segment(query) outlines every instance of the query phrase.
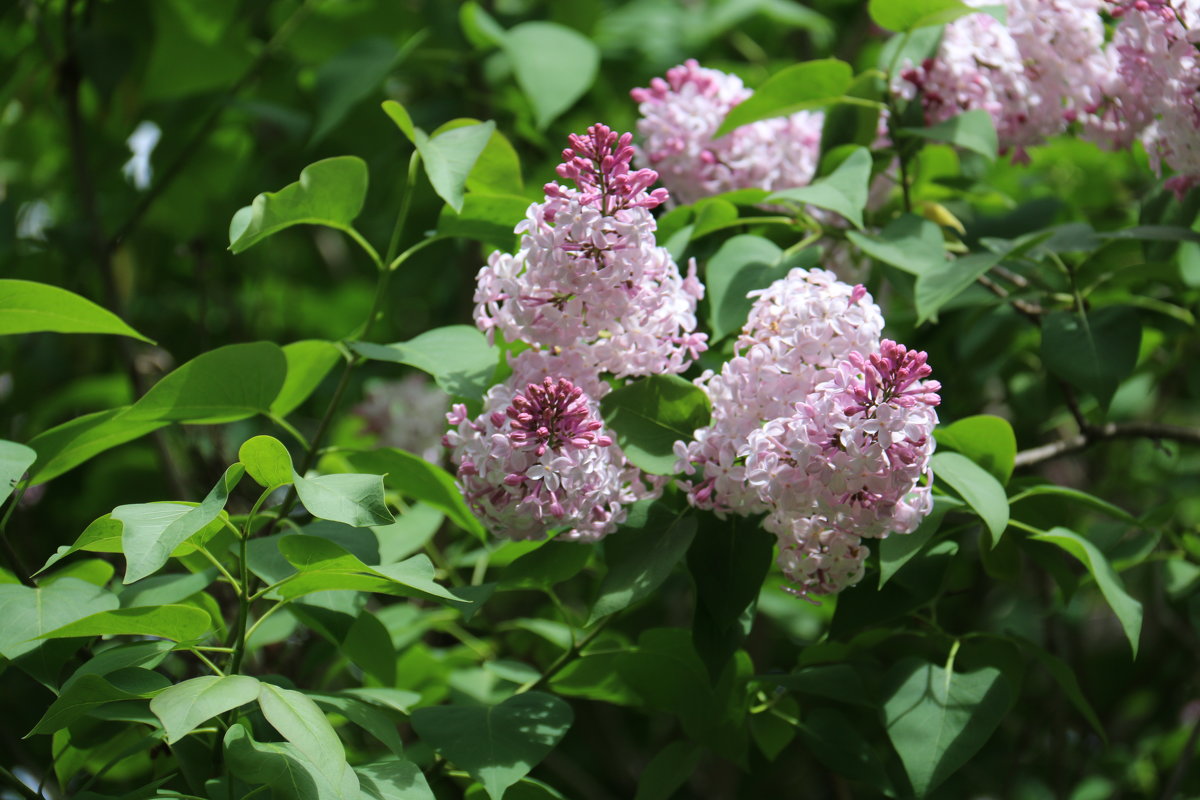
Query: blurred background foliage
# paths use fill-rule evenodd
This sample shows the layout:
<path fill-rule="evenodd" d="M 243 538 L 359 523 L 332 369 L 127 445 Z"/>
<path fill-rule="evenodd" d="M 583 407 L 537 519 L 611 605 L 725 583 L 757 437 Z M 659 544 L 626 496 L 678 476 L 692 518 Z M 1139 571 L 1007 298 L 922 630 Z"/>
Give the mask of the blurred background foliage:
<path fill-rule="evenodd" d="M 20 441 L 79 415 L 120 405 L 171 368 L 223 343 L 346 338 L 368 312 L 375 282 L 371 263 L 334 231 L 296 228 L 236 257 L 225 248 L 230 217 L 256 194 L 290 184 L 306 163 L 348 153 L 367 160 L 372 183 L 358 228 L 376 245 L 387 242 L 412 148 L 378 107 L 385 99 L 399 100 L 426 131 L 458 118 L 493 119 L 520 159 L 524 195 L 538 200 L 568 135 L 600 120 L 618 130 L 633 130 L 638 111 L 627 93 L 686 58 L 741 75 L 751 87 L 796 61 L 836 54 L 862 70 L 874 65 L 884 38 L 858 0 L 497 0 L 479 6 L 437 0 L 11 0 L 0 8 L 0 260 L 3 276 L 54 283 L 102 303 L 158 341 L 156 346 L 47 334 L 0 338 L 0 418 L 3 438 Z M 1047 672 L 1032 673 L 994 739 L 938 797 L 1159 797 L 1199 713 L 1200 450 L 1143 439 L 1120 439 L 1038 468 L 1050 481 L 1086 489 L 1144 518 L 1136 532 L 1051 497 L 1022 500 L 1021 519 L 1040 528 L 1066 524 L 1100 542 L 1147 613 L 1140 654 L 1132 663 L 1120 629 L 1092 591 L 1063 604 L 1053 582 L 1008 540 L 991 552 L 964 534 L 960 546 L 915 565 L 902 586 L 928 600 L 941 630 L 1013 631 L 1047 643 L 1070 665 L 1109 737 L 1102 742 Z M 913 196 L 941 204 L 963 222 L 966 246 L 1084 218 L 1101 230 L 1148 224 L 1194 225 L 1198 194 L 1181 203 L 1160 190 L 1141 153 L 1113 154 L 1066 138 L 1032 150 L 1030 165 L 991 164 L 937 145 L 922 151 Z M 877 264 L 867 283 L 885 307 L 891 337 L 927 351 L 943 390 L 942 422 L 987 412 L 1009 419 L 1023 448 L 1072 430 L 1067 400 L 1039 363 L 1038 333 L 1008 305 L 975 286 L 942 309 L 939 322 L 917 326 L 904 274 Z M 1193 316 L 1200 304 L 1200 248 L 1116 241 L 1077 266 L 1098 283 L 1092 298 L 1140 305 L 1144 332 L 1136 369 L 1117 393 L 1107 419 L 1200 423 L 1200 343 Z M 12 519 L 9 532 L 28 564 L 38 564 L 97 517 L 118 504 L 203 495 L 249 435 L 279 432 L 253 420 L 219 427 L 194 426 L 122 446 L 51 482 Z M 780 731 L 764 715 L 746 728 L 760 747 L 730 747 L 738 756 L 690 762 L 696 773 L 679 797 L 874 797 L 873 759 L 843 744 L 839 731 L 879 709 L 807 700 L 804 727 Z M 884 636 L 877 627 L 898 596 L 875 591 L 872 572 L 862 586 L 816 608 L 786 596 L 769 577 L 747 647 L 759 674 L 835 658 L 879 670 L 911 653 L 939 658 L 945 643 L 909 619 L 910 635 Z M 625 713 L 618 689 L 612 703 L 576 703 L 577 723 L 538 773 L 573 798 L 630 798 L 650 757 L 671 741 L 691 699 L 663 697 L 656 713 Z M 470 323 L 473 283 L 487 246 L 455 238 L 420 251 L 392 280 L 376 340 L 404 340 L 440 324 Z M 492 24 L 508 29 L 534 21 L 556 21 L 594 44 L 599 63 L 580 100 L 550 120 L 518 79 L 511 52 L 497 46 Z M 386 614 L 395 638 L 413 643 L 396 667 L 415 691 L 479 699 L 526 676 L 486 666 L 430 613 L 400 604 Z M 546 660 L 549 651 L 533 623 L 556 613 L 540 592 L 498 594 L 477 622 L 511 659 Z M 42 712 L 49 695 L 10 669 L 0 699 L 4 761 L 48 763 L 48 739 L 17 741 Z M 622 617 L 614 643 L 661 624 L 688 627 L 692 585 L 676 573 L 653 601 Z M 313 681 L 329 667 L 330 648 L 318 640 L 287 653 L 293 679 Z M 442 203 L 423 178 L 414 201 L 411 232 L 435 228 Z M 161 134 L 146 163 L 131 162 L 130 136 L 148 122 Z M 328 380 L 292 419 L 311 431 L 333 393 Z M 358 371 L 347 405 L 362 402 L 370 382 L 402 372 L 376 363 Z M 447 563 L 469 574 L 476 551 L 459 535 L 442 543 Z M 339 421 L 332 445 L 374 442 L 361 417 Z M 960 664 L 1008 659 L 986 640 L 967 640 Z M 592 583 L 563 583 L 560 603 L 586 606 Z M 688 251 L 703 263 L 722 242 L 712 236 Z M 847 602 L 860 607 L 827 637 L 835 610 Z M 582 676 L 578 693 L 595 699 L 604 693 Z M 765 230 L 783 248 L 796 242 L 791 233 Z M 158 447 L 180 467 L 173 486 Z M 564 57 L 577 72 L 591 47 Z M 1200 797 L 1195 774 L 1179 796 Z M 649 649 L 673 650 L 669 636 Z M 561 79 L 549 63 L 540 78 Z M 706 743 L 722 750 L 719 730 Z"/>

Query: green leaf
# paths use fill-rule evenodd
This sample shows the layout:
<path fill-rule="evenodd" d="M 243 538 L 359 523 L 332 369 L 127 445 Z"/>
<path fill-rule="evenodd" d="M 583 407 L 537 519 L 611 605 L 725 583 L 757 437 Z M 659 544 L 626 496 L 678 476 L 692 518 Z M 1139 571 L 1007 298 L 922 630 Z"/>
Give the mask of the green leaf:
<path fill-rule="evenodd" d="M 616 435 L 617 442 L 631 463 L 652 474 L 667 475 L 675 472 L 674 442 L 691 440 L 695 430 L 708 424 L 710 420 L 710 406 L 706 394 L 692 383 L 677 375 L 648 376 L 614 390 L 601 400 L 601 410 L 605 423 Z"/>
<path fill-rule="evenodd" d="M 253 786 L 265 786 L 271 788 L 272 796 L 278 800 L 360 800 L 362 794 L 356 789 L 349 793 L 334 787 L 316 765 L 293 745 L 286 742 L 256 742 L 241 724 L 231 726 L 226 732 L 223 740 L 225 762 L 231 775 Z"/>
<path fill-rule="evenodd" d="M 461 210 L 457 212 L 449 206 L 443 206 L 438 219 L 437 230 L 438 236 L 472 239 L 505 250 L 512 250 L 516 237 L 513 229 L 524 217 L 530 203 L 529 198 L 513 194 L 469 193 L 465 196 Z"/>
<path fill-rule="evenodd" d="M 268 413 L 286 378 L 287 362 L 281 349 L 271 342 L 256 342 L 225 346 L 202 354 L 174 370 L 157 383 L 128 411 L 121 415 L 120 424 L 160 421 L 177 421 L 192 424 L 219 424 Z"/>
<path fill-rule="evenodd" d="M 435 797 L 419 767 L 406 759 L 399 757 L 392 759 L 366 764 L 355 768 L 365 797 L 374 798 L 374 800 L 435 800 Z"/>
<path fill-rule="evenodd" d="M 921 128 L 903 128 L 898 131 L 898 135 L 922 138 L 927 140 L 941 142 L 982 155 L 987 161 L 995 161 L 998 149 L 998 137 L 990 115 L 986 110 L 977 109 L 963 112 L 933 126 Z M 977 9 L 971 9 L 966 13 L 975 13 Z"/>
<path fill-rule="evenodd" d="M 1031 535 L 1031 539 L 1055 545 L 1080 561 L 1095 580 L 1104 598 L 1117 617 L 1130 644 L 1133 655 L 1136 659 L 1143 617 L 1142 604 L 1127 593 L 1120 578 L 1098 548 L 1085 538 L 1065 528 L 1055 527 L 1049 531 Z"/>
<path fill-rule="evenodd" d="M 870 0 L 868 8 L 872 20 L 881 27 L 901 33 L 924 27 L 943 25 L 963 16 L 984 11 L 984 8 L 969 6 L 960 0 L 905 0 L 899 3 L 892 0 Z"/>
<path fill-rule="evenodd" d="M 502 590 L 523 589 L 548 589 L 554 585 L 570 579 L 580 572 L 588 562 L 592 549 L 575 542 L 560 542 L 551 540 L 515 560 L 503 570 L 498 588 Z"/>
<path fill-rule="evenodd" d="M 841 775 L 863 782 L 882 791 L 888 790 L 887 795 L 894 796 L 886 770 L 860 728 L 844 714 L 834 708 L 819 706 L 806 714 L 804 722 L 798 727 L 797 731 L 802 741 L 812 752 L 820 762 Z"/>
<path fill-rule="evenodd" d="M 1092 727 L 1105 743 L 1107 743 L 1107 734 L 1094 710 L 1081 689 L 1077 677 L 1069 664 L 1031 641 L 1017 637 L 1018 642 L 1032 653 L 1051 675 L 1071 702 Z"/>
<path fill-rule="evenodd" d="M 788 189 L 776 193 L 767 198 L 768 203 L 790 202 L 810 205 L 830 210 L 842 216 L 861 230 L 863 226 L 862 213 L 867 203 L 872 164 L 870 153 L 864 146 L 854 149 L 832 173 L 805 186 Z"/>
<path fill-rule="evenodd" d="M 528 774 L 553 748 L 565 734 L 574 720 L 570 705 L 553 695 L 532 691 L 511 697 L 496 706 L 438 706 L 421 708 L 414 711 L 410 720 L 419 737 L 455 765 L 483 784 L 492 800 L 501 800 L 506 789 Z"/>
<path fill-rule="evenodd" d="M 497 129 L 492 134 L 467 178 L 466 187 L 469 192 L 495 195 L 514 194 L 520 193 L 524 188 L 519 157 L 512 143 Z M 478 123 L 478 120 L 469 120 L 470 123 Z M 526 199 L 526 208 L 530 202 Z M 443 125 L 439 131 L 447 126 Z"/>
<path fill-rule="evenodd" d="M 490 121 L 446 131 L 431 138 L 419 129 L 414 129 L 415 145 L 424 162 L 426 172 L 435 191 L 455 212 L 462 211 L 465 185 L 478 159 L 495 131 L 495 123 Z"/>
<path fill-rule="evenodd" d="M 342 715 L 387 746 L 395 755 L 402 756 L 404 748 L 393 717 L 366 701 L 347 696 L 313 693 L 309 691 L 308 695 L 321 707 Z M 389 641 L 387 648 L 387 656 L 392 662 L 392 677 L 388 682 L 394 682 L 395 653 Z M 382 625 L 373 614 L 364 612 L 359 619 L 373 619 L 381 628 Z"/>
<path fill-rule="evenodd" d="M 184 605 L 163 605 L 161 606 L 125 608 L 95 613 L 73 621 L 42 634 L 35 638 L 44 639 L 122 635 L 158 637 L 178 642 L 196 641 L 211 629 L 212 620 L 208 613 L 194 606 Z"/>
<path fill-rule="evenodd" d="M 106 676 L 91 674 L 84 675 L 66 685 L 35 726 L 26 736 L 52 733 L 65 727 L 94 709 L 109 702 L 149 698 L 164 690 L 169 684 L 169 680 L 164 676 L 151 670 L 133 667 L 116 670 Z"/>
<path fill-rule="evenodd" d="M 952 448 L 986 469 L 1003 484 L 1007 484 L 1014 468 L 1014 461 L 1017 449 L 1016 439 L 1012 427 L 1008 421 L 994 415 L 975 415 L 935 429 L 935 438 L 938 445 Z"/>
<path fill-rule="evenodd" d="M 783 251 L 772 242 L 760 236 L 741 234 L 726 240 L 708 262 L 704 276 L 710 311 L 709 323 L 714 342 L 739 331 L 745 325 L 753 300 L 746 296 L 748 292 L 765 288 L 775 281 L 786 276 L 788 264 L 783 262 Z"/>
<path fill-rule="evenodd" d="M 217 520 L 223 510 L 229 495 L 239 482 L 245 469 L 239 463 L 228 468 L 216 485 L 199 505 L 191 507 L 175 503 L 157 503 L 120 506 L 114 509 L 111 516 L 122 523 L 122 551 L 125 555 L 127 564 L 123 583 L 129 584 L 153 574 L 165 565 L 176 548 Z"/>
<path fill-rule="evenodd" d="M 593 41 L 574 30 L 553 22 L 531 21 L 518 24 L 507 32 L 500 45 L 511 62 L 517 83 L 533 107 L 535 124 L 541 130 L 573 105 L 592 85 L 600 63 L 600 53 Z"/>
<path fill-rule="evenodd" d="M 938 310 L 973 284 L 980 277 L 1002 260 L 1006 253 L 981 253 L 963 256 L 950 260 L 944 258 L 934 263 L 917 275 L 914 292 L 919 325 L 928 320 L 936 321 Z"/>
<path fill-rule="evenodd" d="M 1047 369 L 1069 383 L 1094 395 L 1104 408 L 1108 407 L 1118 386 L 1133 370 L 1136 364 L 1141 340 L 1142 330 L 1138 312 L 1130 306 L 1112 306 L 1088 312 L 1084 315 L 1063 311 L 1052 313 L 1043 318 L 1041 356 Z"/>
<path fill-rule="evenodd" d="M 258 699 L 264 718 L 306 758 L 310 760 L 338 793 L 349 799 L 360 797 L 358 779 L 346 760 L 345 752 L 340 740 L 324 714 L 313 700 L 299 692 L 282 688 L 266 683 L 261 683 Z"/>
<path fill-rule="evenodd" d="M 694 774 L 703 754 L 702 748 L 696 743 L 685 740 L 678 740 L 668 744 L 653 757 L 639 776 L 635 800 L 669 800 L 687 781 Z"/>
<path fill-rule="evenodd" d="M 320 537 L 290 534 L 281 538 L 277 544 L 279 551 L 289 563 L 299 570 L 297 577 L 280 587 L 281 596 L 294 598 L 297 586 L 312 585 L 312 581 L 336 579 L 338 573 L 366 573 L 361 577 L 371 577 L 412 589 L 423 595 L 459 602 L 459 598 L 433 580 L 435 570 L 426 555 L 417 555 L 396 564 L 369 566 L 336 543 Z M 335 588 L 354 588 L 353 585 L 339 585 Z M 371 585 L 360 581 L 357 585 Z"/>
<path fill-rule="evenodd" d="M 38 648 L 42 643 L 39 639 L 45 634 L 81 619 L 98 610 L 117 609 L 119 602 L 115 594 L 89 583 L 75 578 L 64 578 L 44 587 L 32 588 L 16 584 L 0 584 L 0 618 L 5 621 L 0 627 L 0 655 L 12 661 Z"/>
<path fill-rule="evenodd" d="M 289 452 L 281 442 L 273 437 L 265 435 L 259 435 L 244 442 L 238 452 L 239 460 L 251 478 L 264 488 L 273 488 L 290 484 L 293 479 L 293 465 Z"/>
<path fill-rule="evenodd" d="M 88 414 L 49 429 L 34 437 L 28 445 L 39 454 L 30 478 L 30 485 L 38 485 L 61 475 L 106 450 L 141 437 L 168 424 L 165 420 L 131 421 L 123 417 L 130 407 L 123 407 Z"/>
<path fill-rule="evenodd" d="M 932 538 L 939 528 L 947 510 L 963 506 L 963 502 L 947 495 L 934 495 L 934 508 L 913 533 L 900 535 L 894 533 L 880 541 L 878 547 L 880 563 L 880 588 L 920 551 Z"/>
<path fill-rule="evenodd" d="M 13 493 L 17 484 L 37 459 L 37 454 L 34 450 L 27 446 L 13 442 L 0 440 L 0 505 Z"/>
<path fill-rule="evenodd" d="M 166 734 L 167 744 L 174 744 L 205 721 L 258 699 L 260 683 L 256 678 L 242 675 L 204 676 L 190 679 L 169 687 L 151 700 L 150 709 L 160 722 Z"/>
<path fill-rule="evenodd" d="M 967 457 L 958 453 L 943 452 L 934 454 L 931 463 L 936 480 L 945 482 L 959 494 L 983 520 L 991 535 L 991 542 L 993 547 L 998 543 L 1009 523 L 1009 509 L 1006 492 L 999 481 L 983 468 Z"/>
<path fill-rule="evenodd" d="M 421 501 L 440 510 L 457 525 L 482 540 L 487 540 L 486 531 L 467 506 L 452 476 L 443 469 L 413 454 L 394 448 L 381 448 L 373 451 L 346 455 L 347 462 L 356 469 L 383 475 L 386 486 L 412 499 Z"/>
<path fill-rule="evenodd" d="M 121 542 L 123 526 L 119 521 L 112 519 L 110 515 L 106 515 L 89 524 L 85 530 L 70 547 L 63 546 L 58 548 L 55 554 L 50 557 L 35 575 L 40 574 L 62 559 L 78 551 L 117 553 L 123 552 Z"/>
<path fill-rule="evenodd" d="M 371 474 L 335 474 L 304 478 L 293 471 L 293 481 L 301 503 L 314 517 L 339 522 L 357 527 L 389 524 L 395 521 L 385 502 L 383 476 Z"/>
<path fill-rule="evenodd" d="M 910 659 L 896 665 L 893 671 L 895 689 L 883 706 L 887 733 L 902 761 L 917 798 L 925 796 L 961 767 L 986 743 L 1015 699 L 1014 689 L 997 669 L 990 667 L 963 673 L 953 673 L 935 665 Z"/>
<path fill-rule="evenodd" d="M 822 664 L 807 666 L 789 674 L 760 676 L 762 680 L 771 682 L 802 694 L 836 700 L 843 703 L 877 709 L 878 703 L 867 690 L 859 674 L 851 665 L 844 663 Z"/>
<path fill-rule="evenodd" d="M 1048 484 L 1030 487 L 1011 497 L 1008 502 L 1013 505 L 1025 498 L 1037 496 L 1052 496 L 1075 501 L 1132 525 L 1139 525 L 1139 520 L 1123 509 L 1103 499 L 1082 491 L 1073 488 Z"/>
<path fill-rule="evenodd" d="M 747 99 L 732 109 L 715 133 L 715 137 L 721 137 L 741 126 L 764 119 L 787 116 L 799 111 L 827 106 L 843 96 L 853 83 L 854 75 L 850 65 L 840 60 L 831 58 L 804 62 L 788 67 L 772 76 Z"/>
<path fill-rule="evenodd" d="M 106 309 L 74 293 L 49 284 L 13 279 L 0 279 L 0 335 L 20 334 L 39 332 L 111 334 L 131 337 L 153 344 L 152 340 L 139 333 Z"/>
<path fill-rule="evenodd" d="M 408 112 L 403 105 L 393 100 L 385 100 L 381 106 L 384 112 L 400 130 L 408 140 L 415 145 L 416 141 L 416 137 L 415 133 L 416 129 Z"/>
<path fill-rule="evenodd" d="M 301 172 L 299 180 L 274 193 L 269 192 L 258 195 L 251 205 L 238 210 L 229 225 L 230 250 L 235 254 L 243 252 L 264 239 L 289 227 L 300 224 L 321 225 L 341 230 L 357 238 L 351 224 L 361 211 L 366 197 L 368 174 L 366 162 L 356 157 L 343 156 L 321 160 L 310 165 Z"/>
<path fill-rule="evenodd" d="M 589 616 L 589 626 L 603 617 L 624 609 L 646 597 L 661 585 L 687 551 L 696 535 L 697 522 L 693 515 L 684 513 L 672 517 L 665 513 L 654 515 L 643 531 L 623 530 L 605 539 L 604 546 L 608 571 L 600 586 L 597 597 Z"/>
<path fill-rule="evenodd" d="M 282 347 L 286 362 L 286 377 L 276 397 L 270 404 L 269 413 L 281 418 L 290 414 L 308 398 L 342 356 L 341 351 L 331 342 L 320 340 L 301 340 Z"/>
<path fill-rule="evenodd" d="M 361 342 L 350 343 L 351 349 L 365 358 L 413 366 L 433 376 L 437 385 L 449 394 L 469 399 L 478 399 L 491 385 L 491 379 L 499 359 L 499 350 L 487 344 L 485 336 L 472 326 L 462 325 L 451 325 L 428 331 L 406 342 L 384 345 Z"/>
<path fill-rule="evenodd" d="M 374 36 L 356 41 L 327 61 L 317 71 L 314 92 L 318 110 L 310 144 L 319 142 L 342 121 L 352 108 L 376 90 L 400 60 L 401 52 L 390 39 L 380 36 Z"/>
<path fill-rule="evenodd" d="M 905 214 L 888 224 L 878 236 L 870 236 L 853 231 L 846 232 L 848 239 L 857 247 L 873 258 L 917 276 L 942 264 L 946 260 L 942 233 L 935 223 L 912 214 Z"/>
<path fill-rule="evenodd" d="M 132 585 L 127 586 L 119 593 L 120 607 L 128 608 L 182 603 L 211 585 L 219 573 L 214 566 L 195 573 L 179 573 L 159 575 L 143 579 Z"/>
<path fill-rule="evenodd" d="M 759 526 L 735 518 L 720 520 L 713 515 L 703 515 L 697 533 L 687 553 L 687 565 L 696 586 L 696 602 L 692 630 L 695 647 L 714 679 L 718 678 L 746 635 L 762 585 L 772 564 L 776 538 Z"/>

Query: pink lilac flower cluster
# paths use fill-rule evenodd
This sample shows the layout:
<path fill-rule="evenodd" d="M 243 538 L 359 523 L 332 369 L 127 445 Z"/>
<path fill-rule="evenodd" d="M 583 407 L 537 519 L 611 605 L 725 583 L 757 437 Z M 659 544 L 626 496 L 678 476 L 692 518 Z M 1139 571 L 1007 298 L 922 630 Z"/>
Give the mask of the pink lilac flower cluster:
<path fill-rule="evenodd" d="M 1111 66 L 1104 52 L 1105 30 L 1099 11 L 1103 0 L 1006 0 L 1007 26 L 986 13 L 971 14 L 947 24 L 937 54 L 921 64 L 900 69 L 893 82 L 893 91 L 903 98 L 920 97 L 928 125 L 939 123 L 967 110 L 983 109 L 992 117 L 1003 149 L 1012 150 L 1017 158 L 1024 158 L 1024 148 L 1065 130 L 1069 123 L 1099 100 L 1099 88 L 1107 81 Z M 987 5 L 990 0 L 967 0 L 973 6 Z"/>
<path fill-rule="evenodd" d="M 1024 149 L 1079 123 L 1083 137 L 1111 150 L 1124 150 L 1140 138 L 1158 174 L 1165 164 L 1177 174 L 1166 184 L 1180 195 L 1200 180 L 1200 0 L 1005 0 L 1007 25 L 984 13 L 971 14 L 947 25 L 937 54 L 919 65 L 908 65 L 895 76 L 892 90 L 905 99 L 919 97 L 928 124 L 939 123 L 965 110 L 982 109 L 991 114 L 1003 149 L 1012 150 L 1017 159 L 1025 158 Z M 1107 44 L 1103 12 L 1107 12 L 1118 22 Z M 983 6 L 990 0 L 967 0 L 973 5 Z"/>
<path fill-rule="evenodd" d="M 1100 143 L 1119 149 L 1140 137 L 1155 169 L 1159 174 L 1164 163 L 1177 173 L 1166 185 L 1180 195 L 1200 181 L 1200 54 L 1200 3 L 1195 0 L 1138 0 L 1110 3 L 1112 13 L 1119 21 L 1107 52 L 1115 67 L 1110 81 L 1103 86 L 1102 96 L 1084 122 L 1086 133 Z"/>
<path fill-rule="evenodd" d="M 696 332 L 695 306 L 704 293 L 691 262 L 686 277 L 654 238 L 655 222 L 649 211 L 668 199 L 665 189 L 650 190 L 658 175 L 651 169 L 632 170 L 632 138 L 597 123 L 583 135 L 572 135 L 557 174 L 577 187 L 546 183 L 544 202 L 533 204 L 515 232 L 523 234 L 517 254 L 494 253 L 477 277 L 475 321 L 492 340 L 498 331 L 508 342 L 522 341 L 531 347 L 510 360 L 512 376 L 486 393 L 482 414 L 472 419 L 460 404 L 447 415 L 453 429 L 443 438 L 457 469 L 458 484 L 474 513 L 498 536 L 517 539 L 543 538 L 556 528 L 566 531 L 559 538 L 593 541 L 609 534 L 624 520 L 628 503 L 661 493 L 663 479 L 647 476 L 628 462 L 600 421 L 598 402 L 611 387 L 601 375 L 618 377 L 683 372 L 706 347 L 706 335 Z"/>
<path fill-rule="evenodd" d="M 676 443 L 677 469 L 690 477 L 681 483 L 693 505 L 723 514 L 766 514 L 763 525 L 779 538 L 781 568 L 801 595 L 834 593 L 860 580 L 867 551 L 860 540 L 913 531 L 931 509 L 930 468 L 939 384 L 930 380 L 926 355 L 880 337 L 884 319 L 863 286 L 844 284 L 828 271 L 796 269 L 756 296 L 755 302 L 732 357 L 718 373 L 707 371 L 696 382 L 710 397 L 713 409 L 711 425 L 696 431 L 693 441 Z"/>
<path fill-rule="evenodd" d="M 747 124 L 718 139 L 714 135 L 730 110 L 753 94 L 738 77 L 700 66 L 694 59 L 668 70 L 665 80 L 654 77 L 649 88 L 635 88 L 631 92 L 642 116 L 637 126 L 641 141 L 637 161 L 656 170 L 676 201 L 687 204 L 717 193 L 748 188 L 776 190 L 805 185 L 811 180 L 817 168 L 824 117 L 821 112 L 798 112 L 792 115 Z"/>
<path fill-rule="evenodd" d="M 609 387 L 577 350 L 554 355 L 546 351 L 527 350 L 513 360 L 513 375 L 504 383 L 494 386 L 484 398 L 484 412 L 472 420 L 463 404 L 454 405 L 447 417 L 452 427 L 443 440 L 457 469 L 458 484 L 471 510 L 494 534 L 511 539 L 543 539 L 552 529 L 565 528 L 559 539 L 594 541 L 612 532 L 626 518 L 625 506 L 639 499 L 658 495 L 662 481 L 649 479 L 627 461 L 600 421 L 598 402 Z"/>
<path fill-rule="evenodd" d="M 658 176 L 652 169 L 629 170 L 634 153 L 629 133 L 619 136 L 604 125 L 594 125 L 585 136 L 572 135 L 557 174 L 577 184 L 576 190 L 551 182 L 545 186 L 545 202 L 533 204 L 515 231 L 523 235 L 516 254 L 494 253 L 477 277 L 475 322 L 492 340 L 498 330 L 508 342 L 523 341 L 539 349 L 584 349 L 598 370 L 620 377 L 681 372 L 706 348 L 706 335 L 696 332 L 696 302 L 703 297 L 703 286 L 696 278 L 694 261 L 683 276 L 666 249 L 658 246 L 654 234 L 657 225 L 649 210 L 666 200 L 666 190 L 646 191 Z"/>
<path fill-rule="evenodd" d="M 353 408 L 353 414 L 363 420 L 366 432 L 377 437 L 379 446 L 399 448 L 419 455 L 431 463 L 440 463 L 442 458 L 441 438 L 444 428 L 445 415 L 450 405 L 450 397 L 433 384 L 423 373 L 414 372 L 398 380 L 368 382 L 363 401 Z"/>

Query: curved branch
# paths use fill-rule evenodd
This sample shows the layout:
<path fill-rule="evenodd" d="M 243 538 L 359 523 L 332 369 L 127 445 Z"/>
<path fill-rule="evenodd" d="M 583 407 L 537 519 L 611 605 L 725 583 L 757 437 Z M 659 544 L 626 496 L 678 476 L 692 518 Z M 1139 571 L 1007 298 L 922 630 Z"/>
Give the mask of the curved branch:
<path fill-rule="evenodd" d="M 1174 425 L 1144 422 L 1110 423 L 1103 425 L 1086 425 L 1080 433 L 1048 444 L 1017 452 L 1014 463 L 1016 467 L 1034 466 L 1044 462 L 1080 451 L 1098 442 L 1126 438 L 1143 438 L 1159 441 L 1166 440 L 1200 446 L 1200 430 Z"/>

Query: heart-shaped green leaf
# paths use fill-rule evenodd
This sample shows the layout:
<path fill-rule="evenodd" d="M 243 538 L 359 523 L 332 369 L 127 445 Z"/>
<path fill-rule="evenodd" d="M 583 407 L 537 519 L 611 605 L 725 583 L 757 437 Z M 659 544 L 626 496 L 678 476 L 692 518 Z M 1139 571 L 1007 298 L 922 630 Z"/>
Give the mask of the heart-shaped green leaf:
<path fill-rule="evenodd" d="M 501 800 L 506 789 L 528 774 L 558 743 L 572 724 L 573 713 L 569 705 L 555 696 L 539 692 L 528 692 L 513 696 L 496 706 L 436 706 L 417 709 L 412 713 L 412 724 L 420 738 L 454 764 L 483 784 L 492 800 Z"/>

